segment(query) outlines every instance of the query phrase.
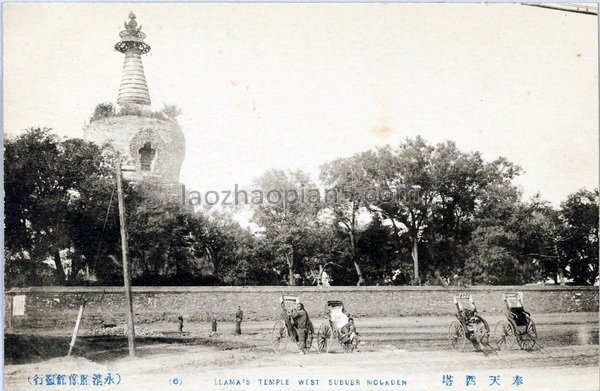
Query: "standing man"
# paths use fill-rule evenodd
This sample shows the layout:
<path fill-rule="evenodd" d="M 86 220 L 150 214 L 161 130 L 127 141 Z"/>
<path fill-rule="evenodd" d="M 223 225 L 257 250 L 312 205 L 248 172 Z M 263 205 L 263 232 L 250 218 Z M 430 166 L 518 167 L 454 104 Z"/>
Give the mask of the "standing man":
<path fill-rule="evenodd" d="M 177 318 L 177 319 L 179 322 L 179 326 L 178 328 L 180 333 L 183 333 L 183 316 L 179 315 Z"/>
<path fill-rule="evenodd" d="M 237 334 L 241 334 L 241 323 L 243 320 L 243 311 L 242 311 L 240 306 L 238 306 L 238 309 L 236 313 L 235 323 L 236 323 L 235 333 Z"/>
<path fill-rule="evenodd" d="M 179 322 L 178 329 L 179 333 L 182 333 L 183 331 L 183 322 L 184 324 L 183 316 L 179 316 L 178 319 L 178 324 Z"/>
<path fill-rule="evenodd" d="M 292 311 L 290 315 L 293 320 L 297 330 L 298 334 L 298 345 L 300 349 L 300 354 L 306 354 L 306 348 L 308 332 L 309 324 L 309 318 L 307 313 L 304 308 L 303 304 L 298 302 L 295 309 Z"/>
<path fill-rule="evenodd" d="M 213 317 L 211 325 L 211 330 L 212 330 L 210 334 L 212 336 L 217 334 L 217 319 Z"/>

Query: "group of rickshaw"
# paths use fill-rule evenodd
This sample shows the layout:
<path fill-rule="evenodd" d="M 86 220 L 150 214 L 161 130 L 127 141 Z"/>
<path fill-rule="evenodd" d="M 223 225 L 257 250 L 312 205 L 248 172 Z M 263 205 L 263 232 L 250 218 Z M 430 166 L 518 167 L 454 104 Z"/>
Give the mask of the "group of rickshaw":
<path fill-rule="evenodd" d="M 346 311 L 343 302 L 338 300 L 327 301 L 327 320 L 321 324 L 317 330 L 316 339 L 317 339 L 316 350 L 320 353 L 326 353 L 330 351 L 333 344 L 337 341 L 342 348 L 344 352 L 352 352 L 358 347 L 358 333 L 350 330 L 348 326 L 352 320 Z M 284 350 L 289 339 L 297 344 L 299 341 L 298 333 L 295 325 L 294 320 L 290 314 L 296 304 L 300 302 L 298 296 L 281 295 L 280 302 L 282 313 L 281 319 L 276 322 L 272 330 L 273 344 L 272 342 L 273 349 L 277 352 Z M 307 333 L 306 344 L 303 348 L 307 351 L 312 349 L 313 342 L 315 335 L 315 330 L 311 320 L 309 320 Z M 344 332 L 347 330 L 351 332 Z"/>
<path fill-rule="evenodd" d="M 503 293 L 502 299 L 506 307 L 506 318 L 501 320 L 495 325 L 493 339 L 491 340 L 489 323 L 478 313 L 472 296 L 468 294 L 460 294 L 454 297 L 454 301 L 456 308 L 456 320 L 451 323 L 448 334 L 451 347 L 456 350 L 464 351 L 468 341 L 477 349 L 483 351 L 486 347 L 492 350 L 496 350 L 490 343 L 494 343 L 499 350 L 507 350 L 512 348 L 515 343 L 523 350 L 532 350 L 537 343 L 537 332 L 535 324 L 530 314 L 524 308 L 522 291 L 514 293 Z"/>
<path fill-rule="evenodd" d="M 506 307 L 506 318 L 499 321 L 495 326 L 493 336 L 491 336 L 489 324 L 477 311 L 472 295 L 464 293 L 454 296 L 454 302 L 456 309 L 456 319 L 450 325 L 448 333 L 451 348 L 464 352 L 469 341 L 476 350 L 483 351 L 487 348 L 493 351 L 511 349 L 516 344 L 523 350 L 532 350 L 537 343 L 537 333 L 535 324 L 530 314 L 524 309 L 522 292 L 502 294 L 502 299 Z M 320 353 L 329 353 L 336 340 L 344 352 L 353 352 L 358 346 L 358 334 L 354 328 L 349 329 L 352 320 L 346 310 L 342 301 L 338 300 L 329 300 L 326 305 L 327 319 L 319 325 L 316 334 L 316 350 Z M 289 340 L 297 344 L 300 339 L 291 313 L 294 306 L 301 302 L 297 296 L 281 295 L 280 302 L 282 313 L 281 319 L 276 322 L 272 330 L 272 347 L 277 352 L 284 350 Z M 301 347 L 304 352 L 313 349 L 313 342 L 315 338 L 315 328 L 309 319 L 306 340 L 306 345 Z"/>

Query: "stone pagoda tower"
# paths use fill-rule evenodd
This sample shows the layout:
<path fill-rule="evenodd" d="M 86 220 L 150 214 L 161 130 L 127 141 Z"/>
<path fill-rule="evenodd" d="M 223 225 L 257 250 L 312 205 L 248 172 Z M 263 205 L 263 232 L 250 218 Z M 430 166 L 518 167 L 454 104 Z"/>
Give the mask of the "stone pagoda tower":
<path fill-rule="evenodd" d="M 119 33 L 121 40 L 115 44 L 115 49 L 125 55 L 122 77 L 117 100 L 117 108 L 112 112 L 104 112 L 100 115 L 94 114 L 89 125 L 84 128 L 84 138 L 99 145 L 110 144 L 121 156 L 128 166 L 135 168 L 133 172 L 125 173 L 127 179 L 140 182 L 157 183 L 161 185 L 178 185 L 179 176 L 185 153 L 185 138 L 175 118 L 169 117 L 169 113 L 151 111 L 151 102 L 142 62 L 141 55 L 150 52 L 151 48 L 144 40 L 146 36 L 136 22 L 136 17 L 132 11 L 129 15 L 129 21 L 125 23 L 125 29 Z"/>
<path fill-rule="evenodd" d="M 125 54 L 125 59 L 122 76 L 122 79 L 117 102 L 121 105 L 130 104 L 150 105 L 151 103 L 142 63 L 141 54 L 145 54 L 149 53 L 151 49 L 149 45 L 143 42 L 146 36 L 141 30 L 141 26 L 137 27 L 136 17 L 132 11 L 129 15 L 129 22 L 124 22 L 125 30 L 121 31 L 119 35 L 122 40 L 115 44 L 115 50 Z"/>

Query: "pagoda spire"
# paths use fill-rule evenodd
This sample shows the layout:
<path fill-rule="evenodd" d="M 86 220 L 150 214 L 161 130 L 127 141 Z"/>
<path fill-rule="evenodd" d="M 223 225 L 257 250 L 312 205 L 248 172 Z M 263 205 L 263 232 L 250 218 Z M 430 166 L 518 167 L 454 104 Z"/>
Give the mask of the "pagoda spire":
<path fill-rule="evenodd" d="M 150 105 L 150 98 L 141 58 L 141 54 L 145 54 L 151 51 L 150 46 L 143 41 L 146 37 L 145 33 L 141 32 L 141 25 L 137 27 L 136 17 L 134 13 L 130 11 L 129 18 L 129 22 L 124 22 L 125 29 L 119 33 L 121 40 L 115 46 L 115 50 L 125 54 L 122 76 L 117 102 L 120 105 L 133 104 Z"/>

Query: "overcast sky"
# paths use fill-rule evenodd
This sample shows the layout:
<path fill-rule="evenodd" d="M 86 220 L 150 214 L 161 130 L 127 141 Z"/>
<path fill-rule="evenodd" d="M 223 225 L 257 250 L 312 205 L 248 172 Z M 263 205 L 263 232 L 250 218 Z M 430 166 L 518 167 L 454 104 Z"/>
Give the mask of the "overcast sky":
<path fill-rule="evenodd" d="M 4 131 L 14 136 L 30 126 L 52 127 L 60 136 L 83 137 L 82 127 L 98 102 L 116 102 L 124 56 L 113 49 L 129 12 L 133 10 L 153 50 L 142 58 L 154 109 L 166 103 L 179 105 L 184 113 L 179 120 L 186 137 L 186 155 L 180 180 L 197 191 L 233 189 L 234 184 L 246 185 L 269 168 L 300 168 L 316 176 L 321 163 L 418 135 L 433 143 L 452 139 L 464 151 L 480 151 L 488 161 L 503 155 L 526 170 L 518 182 L 527 198 L 537 192 L 556 205 L 579 188 L 595 188 L 598 182 L 598 66 L 597 17 L 511 4 L 482 5 L 426 4 L 4 4 Z"/>

